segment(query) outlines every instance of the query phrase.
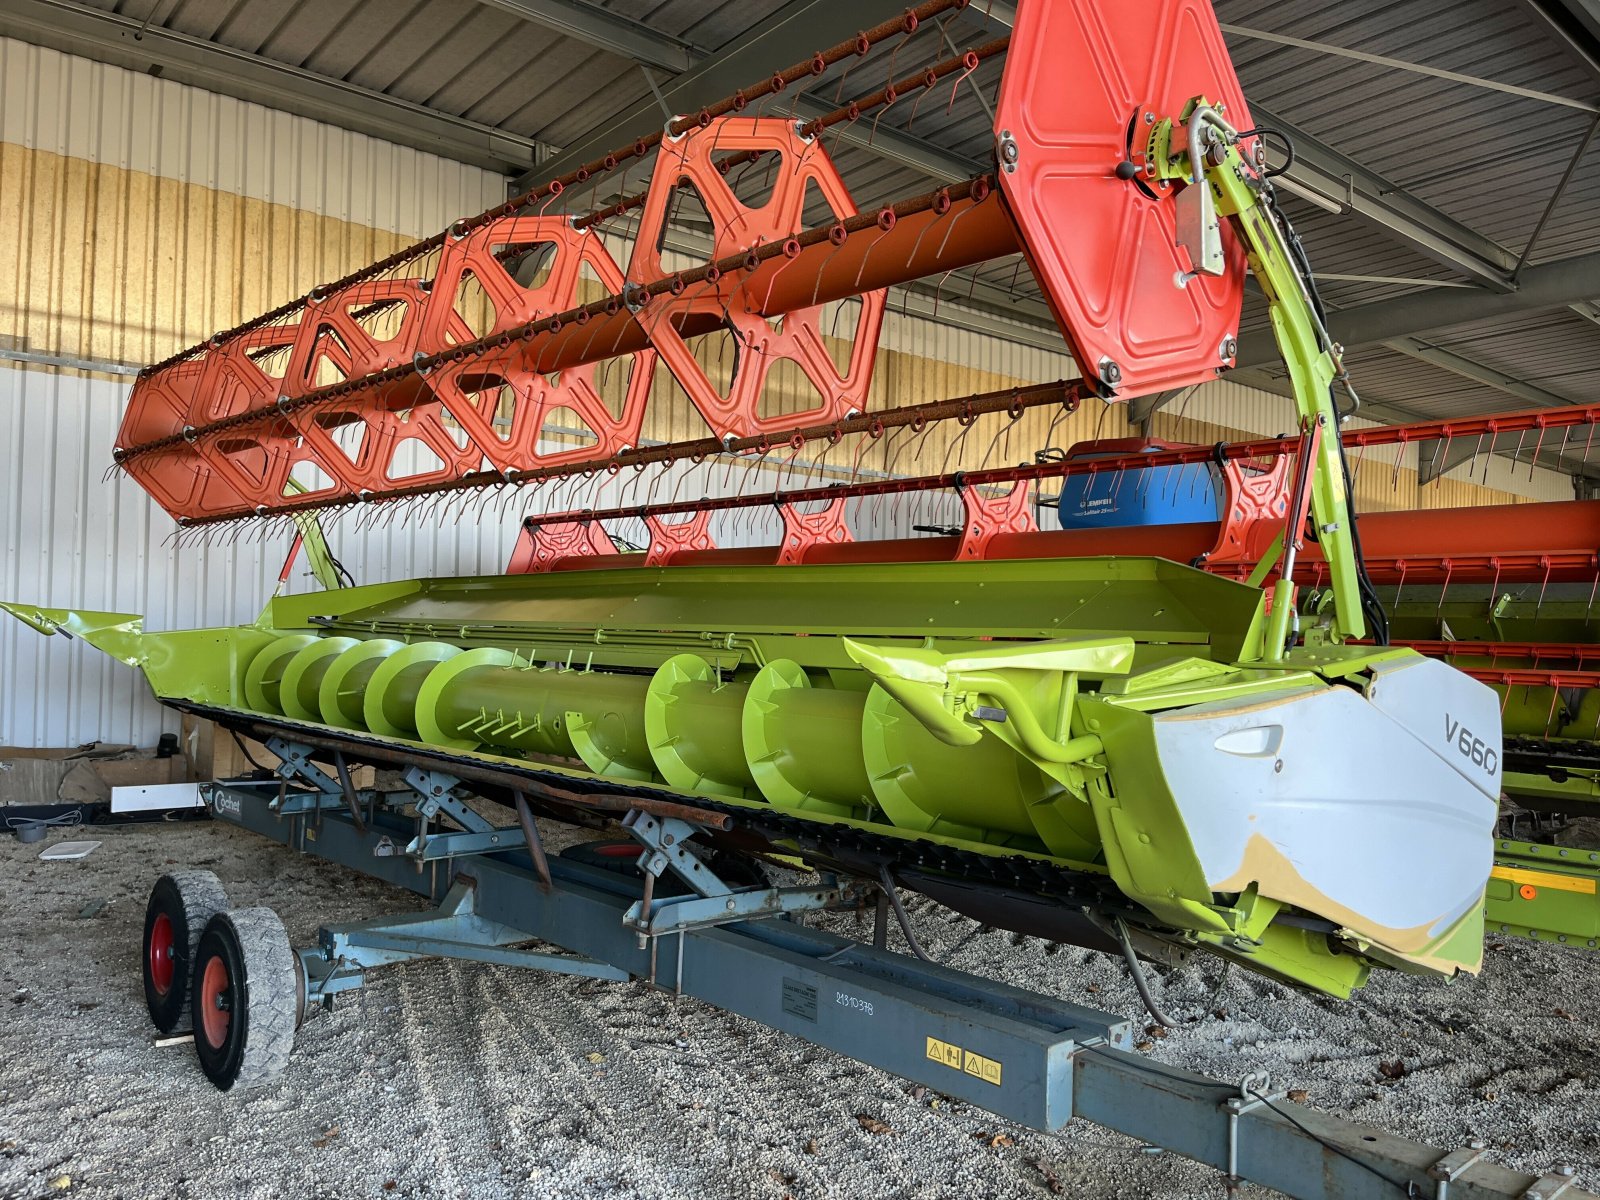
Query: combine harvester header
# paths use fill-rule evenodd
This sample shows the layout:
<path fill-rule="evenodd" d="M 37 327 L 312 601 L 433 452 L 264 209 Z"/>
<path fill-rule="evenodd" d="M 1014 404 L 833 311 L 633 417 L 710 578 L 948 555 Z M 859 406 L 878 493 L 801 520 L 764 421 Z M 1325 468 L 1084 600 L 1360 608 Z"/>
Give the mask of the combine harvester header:
<path fill-rule="evenodd" d="M 934 3 L 577 171 L 144 372 L 134 389 L 116 457 L 179 521 L 192 526 L 361 505 L 628 464 L 639 456 L 653 355 L 668 364 L 722 449 L 805 441 L 812 426 L 868 437 L 930 408 L 862 412 L 886 286 L 1023 249 L 1086 378 L 1074 388 L 1003 400 L 1008 408 L 1089 393 L 1118 399 L 1213 378 L 1233 361 L 1247 265 L 1262 287 L 1295 384 L 1301 444 L 1288 512 L 1267 513 L 1286 550 L 1269 592 L 1147 557 L 790 569 L 735 566 L 392 584 L 275 601 L 254 627 L 189 634 L 130 634 L 131 620 L 37 612 L 34 624 L 78 631 L 144 667 L 162 700 L 433 745 L 570 784 L 573 771 L 865 825 L 908 840 L 940 838 L 970 853 L 1038 855 L 1114 887 L 1088 915 L 1103 944 L 1121 930 L 1181 948 L 1205 947 L 1277 976 L 1343 996 L 1379 964 L 1446 972 L 1477 968 L 1499 772 L 1458 747 L 1499 742 L 1496 697 L 1469 677 L 1406 650 L 1350 644 L 1383 627 L 1358 551 L 1332 389 L 1340 371 L 1298 243 L 1275 204 L 1262 147 L 1206 4 L 1108 5 L 1028 4 L 1012 40 L 948 59 L 811 123 L 769 114 L 787 87 L 959 5 Z M 969 69 L 1005 48 L 992 175 L 859 215 L 823 145 L 828 126 Z M 713 222 L 713 261 L 693 270 L 666 272 L 659 256 L 674 198 L 693 190 Z M 1297 636 L 1295 561 L 1313 527 L 1333 604 L 1315 645 Z M 577 217 L 558 206 L 593 175 L 653 159 L 648 188 Z M 816 410 L 781 418 L 761 415 L 762 381 L 780 358 L 796 364 L 818 390 Z M 740 348 L 730 387 L 718 392 L 687 343 L 726 326 Z M 822 344 L 822 306 L 859 295 L 850 361 L 839 367 Z M 609 217 L 637 210 L 638 232 L 626 271 L 613 263 L 594 230 Z M 629 399 L 615 417 L 596 398 L 595 363 L 630 358 Z M 551 449 L 541 433 L 553 412 L 580 413 L 600 446 Z M 771 199 L 751 208 L 732 185 L 740 165 L 770 159 Z M 424 441 L 444 464 L 425 476 L 393 478 L 402 442 Z M 478 333 L 460 285 L 470 273 L 488 297 L 492 326 Z M 1057 46 L 1105 70 L 1062 72 Z M 808 195 L 833 212 L 824 224 L 803 225 Z M 586 270 L 610 293 L 578 302 Z M 970 419 L 975 402 L 954 401 L 946 415 Z M 307 463 L 321 482 L 301 494 Z"/>
<path fill-rule="evenodd" d="M 1345 997 L 1379 967 L 1446 975 L 1478 969 L 1500 781 L 1498 699 L 1483 683 L 1386 640 L 1384 615 L 1362 561 L 1333 392 L 1344 373 L 1210 7 L 1201 0 L 1025 2 L 1012 36 L 931 62 L 808 122 L 787 115 L 788 96 L 845 63 L 894 64 L 896 47 L 965 5 L 933 0 L 479 216 L 146 370 L 135 384 L 115 457 L 188 530 L 356 507 L 375 516 L 441 493 L 531 496 L 539 483 L 820 443 L 866 447 L 890 429 L 1146 394 L 1210 380 L 1234 363 L 1247 269 L 1261 286 L 1294 387 L 1298 442 L 1287 503 L 1251 516 L 1282 545 L 1270 588 L 1150 555 L 803 565 L 805 547 L 844 541 L 840 506 L 792 519 L 776 562 L 637 565 L 386 583 L 276 598 L 250 626 L 158 634 L 131 615 L 6 606 L 42 632 L 68 632 L 143 670 L 162 702 L 273 742 L 284 776 L 317 789 L 306 803 L 361 843 L 380 814 L 348 785 L 349 761 L 405 764 L 420 830 L 403 852 L 419 862 L 523 846 L 549 884 L 529 809 L 568 819 L 626 810 L 650 881 L 630 920 L 656 944 L 654 879 L 669 869 L 720 907 L 728 889 L 695 882 L 704 865 L 660 831 L 682 821 L 700 848 L 767 849 L 884 890 L 909 886 L 996 925 L 1117 952 L 1169 958 L 1200 949 L 1296 985 Z M 1084 377 L 1072 384 L 870 410 L 867 399 L 886 288 L 1022 252 Z M 827 151 L 828 131 L 917 96 L 932 102 L 1003 54 L 991 173 L 859 213 Z M 706 425 L 705 438 L 646 446 L 655 363 L 671 371 Z M 712 251 L 703 266 L 669 271 L 660 258 L 675 203 L 694 193 L 710 219 Z M 810 381 L 813 409 L 775 416 L 763 406 L 764 381 L 783 362 Z M 1329 599 L 1308 638 L 1299 628 L 1302 553 L 1314 539 Z M 520 823 L 497 831 L 449 797 L 466 787 L 516 806 Z M 726 899 L 743 919 L 825 902 L 772 890 Z M 721 380 L 694 356 L 696 338 L 730 330 L 738 362 Z M 331 999 L 334 976 L 302 957 L 302 999 Z M 597 365 L 612 361 L 629 379 L 620 409 L 604 403 Z M 599 232 L 621 217 L 636 233 L 624 267 Z M 217 814 L 257 827 L 252 805 L 223 790 Z M 404 476 L 408 441 L 423 442 L 441 465 Z M 577 418 L 591 444 L 559 444 L 546 427 Z M 661 524 L 663 545 L 691 546 L 704 531 Z M 826 340 L 838 312 L 850 313 L 842 362 Z M 553 565 L 548 544 L 527 565 Z"/>

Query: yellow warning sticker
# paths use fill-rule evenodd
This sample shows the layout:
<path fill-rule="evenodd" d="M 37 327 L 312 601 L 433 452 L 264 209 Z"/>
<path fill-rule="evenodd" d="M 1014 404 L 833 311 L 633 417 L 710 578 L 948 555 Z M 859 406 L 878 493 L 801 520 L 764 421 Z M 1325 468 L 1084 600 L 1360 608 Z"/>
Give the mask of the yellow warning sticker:
<path fill-rule="evenodd" d="M 932 1037 L 926 1037 L 926 1058 L 999 1087 L 1002 1079 L 1002 1064 L 997 1061 L 964 1049 L 957 1045 Z"/>
<path fill-rule="evenodd" d="M 964 1069 L 966 1074 L 982 1079 L 984 1082 L 999 1086 L 1001 1082 L 1002 1065 L 998 1062 L 967 1050 L 965 1054 Z"/>
<path fill-rule="evenodd" d="M 929 1036 L 926 1040 L 927 1044 L 926 1057 L 954 1069 L 960 1070 L 962 1066 L 963 1052 L 961 1047 L 940 1040 Z"/>
<path fill-rule="evenodd" d="M 1597 889 L 1596 881 L 1591 878 L 1500 866 L 1494 866 L 1491 872 L 1492 877 L 1506 880 L 1514 883 L 1587 894 L 1595 894 Z"/>

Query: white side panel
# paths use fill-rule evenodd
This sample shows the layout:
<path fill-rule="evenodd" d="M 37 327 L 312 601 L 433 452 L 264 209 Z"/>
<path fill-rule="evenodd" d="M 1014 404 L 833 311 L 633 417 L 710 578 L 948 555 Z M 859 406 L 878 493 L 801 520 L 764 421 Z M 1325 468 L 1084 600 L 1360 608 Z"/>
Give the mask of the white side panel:
<path fill-rule="evenodd" d="M 104 478 L 129 388 L 124 382 L 0 366 L 0 527 L 8 552 L 0 562 L 0 600 L 143 614 L 149 631 L 239 624 L 255 619 L 276 585 L 292 535 L 281 525 L 246 524 L 214 533 L 209 544 L 175 545 L 176 525 L 127 477 Z M 427 501 L 414 509 L 344 514 L 325 522 L 332 549 L 359 582 L 503 572 L 526 512 L 635 504 L 654 498 L 727 495 L 753 486 L 743 469 L 708 463 L 696 468 L 681 463 L 667 476 L 579 479 L 513 494 L 485 491 Z M 65 637 L 45 637 L 0 614 L 0 746 L 62 747 L 94 740 L 152 746 L 161 732 L 177 732 L 177 717 L 155 703 L 137 672 Z M 770 506 L 720 514 L 711 531 L 720 546 L 776 543 L 781 524 Z M 939 508 L 930 498 L 923 504 L 872 510 L 877 519 L 856 522 L 863 535 L 904 536 L 915 521 L 953 518 L 960 506 Z M 807 481 L 808 463 L 796 463 L 791 473 L 763 481 L 762 487 L 799 486 Z M 640 522 L 616 522 L 612 532 L 637 543 L 646 539 Z M 289 591 L 315 589 L 302 558 L 293 571 Z"/>
<path fill-rule="evenodd" d="M 1396 944 L 1396 936 L 1418 942 L 1438 935 L 1480 900 L 1491 862 L 1497 802 L 1456 770 L 1435 745 L 1424 746 L 1411 731 L 1349 687 L 1332 686 L 1276 698 L 1267 696 L 1196 705 L 1155 718 L 1157 750 L 1205 876 L 1213 891 L 1234 892 L 1259 881 L 1263 893 L 1301 906 L 1404 953 L 1421 946 Z M 1498 721 L 1485 732 L 1498 742 Z"/>
<path fill-rule="evenodd" d="M 495 173 L 209 92 L 0 37 L 0 141 L 193 184 L 420 239 L 504 199 L 506 181 Z M 280 532 L 241 531 L 235 545 L 220 537 L 215 546 L 177 549 L 168 540 L 175 527 L 129 480 L 102 480 L 128 392 L 124 382 L 0 366 L 0 526 L 7 550 L 0 571 L 0 598 L 23 597 L 46 605 L 143 612 L 154 630 L 251 620 L 275 584 L 289 540 Z M 153 744 L 160 732 L 176 730 L 175 719 L 150 701 L 135 673 L 60 637 L 45 640 L 12 620 L 0 624 L 0 746 L 69 746 L 90 740 Z M 362 580 L 499 569 L 510 552 L 512 520 L 333 536 L 347 564 Z"/>
<path fill-rule="evenodd" d="M 1374 665 L 1366 694 L 1370 702 L 1407 730 L 1432 752 L 1491 800 L 1498 803 L 1502 786 L 1501 739 L 1501 698 L 1492 688 L 1437 660 L 1409 656 L 1400 660 Z"/>
<path fill-rule="evenodd" d="M 154 811 L 202 807 L 203 803 L 199 791 L 199 784 L 192 782 L 123 786 L 111 788 L 111 812 L 116 813 Z"/>

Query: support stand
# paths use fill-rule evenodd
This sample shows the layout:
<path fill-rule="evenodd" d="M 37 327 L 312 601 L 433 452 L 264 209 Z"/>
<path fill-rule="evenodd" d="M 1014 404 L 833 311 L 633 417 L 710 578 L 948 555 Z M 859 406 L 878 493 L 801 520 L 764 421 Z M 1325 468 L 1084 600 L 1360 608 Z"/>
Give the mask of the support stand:
<path fill-rule="evenodd" d="M 300 1018 L 363 984 L 371 969 L 433 956 L 610 980 L 643 980 L 741 1015 L 1047 1132 L 1078 1116 L 1217 1168 L 1230 1186 L 1246 1179 L 1307 1200 L 1401 1193 L 1440 1200 L 1597 1200 L 1561 1169 L 1537 1178 L 1486 1162 L 1481 1144 L 1446 1152 L 1291 1104 L 1256 1076 L 1231 1085 L 1131 1053 L 1133 1026 L 1126 1019 L 887 951 L 885 906 L 877 905 L 874 946 L 802 926 L 785 916 L 873 899 L 876 887 L 828 880 L 816 888 L 734 888 L 703 858 L 692 822 L 634 811 L 623 824 L 639 846 L 643 879 L 560 857 L 536 864 L 522 828 L 497 828 L 456 797 L 454 778 L 421 770 L 407 773 L 407 792 L 353 792 L 311 764 L 303 748 L 287 745 L 279 792 L 250 781 L 202 788 L 215 817 L 420 894 L 433 905 L 420 913 L 322 927 L 315 946 L 295 953 Z M 407 806 L 425 823 L 446 818 L 461 829 L 410 836 Z M 656 898 L 655 885 L 667 870 L 690 886 L 691 894 Z M 289 790 L 291 777 L 312 787 Z"/>

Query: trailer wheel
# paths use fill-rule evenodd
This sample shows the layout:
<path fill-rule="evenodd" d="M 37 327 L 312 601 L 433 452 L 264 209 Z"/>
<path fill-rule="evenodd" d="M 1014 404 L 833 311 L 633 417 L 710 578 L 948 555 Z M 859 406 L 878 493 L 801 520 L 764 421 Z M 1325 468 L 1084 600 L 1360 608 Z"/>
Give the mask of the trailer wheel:
<path fill-rule="evenodd" d="M 219 1089 L 248 1088 L 267 1084 L 286 1067 L 293 1044 L 298 1014 L 298 983 L 296 959 L 281 920 L 270 908 L 256 907 L 216 913 L 205 926 L 193 964 L 194 1041 L 202 1071 Z"/>
<path fill-rule="evenodd" d="M 159 1032 L 169 1034 L 188 1017 L 191 966 L 202 932 L 213 915 L 229 906 L 226 893 L 218 877 L 210 871 L 196 870 L 162 874 L 151 891 L 145 919 L 142 952 L 144 990 L 148 1011 Z"/>

